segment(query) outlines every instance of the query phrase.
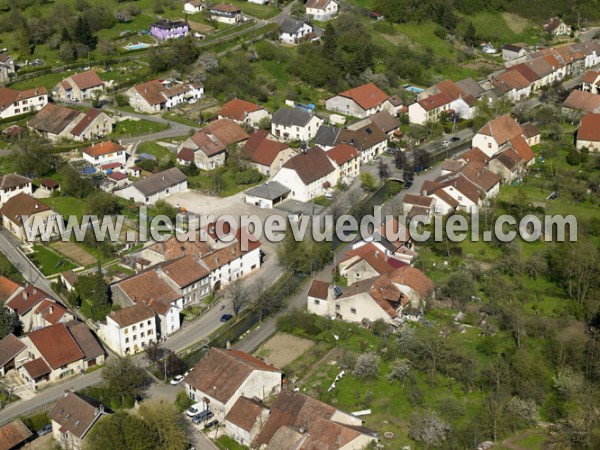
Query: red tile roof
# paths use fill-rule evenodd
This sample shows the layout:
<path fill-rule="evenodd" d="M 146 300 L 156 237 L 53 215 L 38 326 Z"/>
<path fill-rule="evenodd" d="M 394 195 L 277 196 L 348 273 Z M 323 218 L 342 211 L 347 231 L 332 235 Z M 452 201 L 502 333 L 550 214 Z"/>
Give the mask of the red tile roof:
<path fill-rule="evenodd" d="M 286 162 L 282 167 L 295 171 L 305 185 L 309 185 L 314 182 L 320 180 L 336 170 L 324 151 L 319 147 L 315 146 L 302 153 L 296 155 Z"/>
<path fill-rule="evenodd" d="M 562 105 L 563 107 L 576 110 L 582 111 L 586 113 L 591 112 L 599 112 L 600 108 L 600 95 L 584 91 L 577 90 L 573 90 L 569 95 Z"/>
<path fill-rule="evenodd" d="M 195 257 L 191 255 L 187 255 L 175 260 L 172 260 L 161 266 L 163 273 L 173 281 L 178 287 L 183 288 L 200 281 L 210 275 L 210 271 L 205 267 L 199 263 Z"/>
<path fill-rule="evenodd" d="M 600 114 L 594 113 L 588 113 L 583 116 L 580 123 L 579 128 L 577 132 L 577 139 L 582 140 L 596 142 L 600 142 Z"/>
<path fill-rule="evenodd" d="M 488 191 L 501 181 L 500 180 L 499 176 L 488 170 L 482 165 L 476 162 L 472 162 L 465 165 L 459 172 L 470 181 L 480 188 Z"/>
<path fill-rule="evenodd" d="M 112 163 L 104 164 L 100 166 L 101 170 L 105 171 L 120 168 L 124 165 L 122 163 L 114 162 Z"/>
<path fill-rule="evenodd" d="M 522 123 L 521 127 L 525 138 L 528 139 L 541 135 L 540 131 L 534 124 L 530 122 L 527 122 L 523 124 Z"/>
<path fill-rule="evenodd" d="M 226 350 L 212 347 L 202 358 L 194 368 L 185 378 L 185 383 L 189 384 L 192 388 L 209 395 L 225 404 L 236 392 L 254 370 L 273 372 L 279 372 L 279 370 L 248 354 L 235 350 Z"/>
<path fill-rule="evenodd" d="M 524 161 L 527 163 L 535 158 L 535 154 L 529 146 L 523 137 L 519 136 L 510 140 L 510 144 Z"/>
<path fill-rule="evenodd" d="M 7 363 L 13 359 L 20 353 L 28 347 L 24 343 L 13 334 L 11 333 L 6 336 L 0 340 L 0 368 L 4 367 Z"/>
<path fill-rule="evenodd" d="M 234 404 L 225 417 L 224 420 L 233 424 L 246 431 L 251 431 L 262 414 L 266 409 L 259 401 L 242 396 Z"/>
<path fill-rule="evenodd" d="M 26 177 L 14 173 L 12 174 L 8 174 L 0 176 L 0 190 L 8 190 L 25 185 L 30 184 L 32 180 Z"/>
<path fill-rule="evenodd" d="M 0 302 L 4 302 L 18 290 L 22 285 L 11 280 L 3 276 L 0 276 Z"/>
<path fill-rule="evenodd" d="M 16 419 L 0 428 L 0 450 L 9 450 L 19 448 L 21 443 L 22 444 L 34 435 L 20 419 Z"/>
<path fill-rule="evenodd" d="M 23 364 L 23 367 L 27 372 L 30 376 L 34 380 L 46 375 L 50 374 L 52 370 L 44 360 L 44 359 L 40 357 L 33 360 L 27 362 Z"/>
<path fill-rule="evenodd" d="M 121 290 L 135 303 L 139 303 L 144 304 L 150 307 L 160 314 L 166 314 L 171 307 L 171 303 L 180 298 L 180 295 L 158 276 L 156 269 L 151 269 L 117 283 Z"/>
<path fill-rule="evenodd" d="M 102 113 L 99 109 L 91 108 L 77 124 L 71 131 L 71 134 L 75 136 L 80 136 Z"/>
<path fill-rule="evenodd" d="M 126 327 L 147 320 L 154 320 L 155 314 L 151 308 L 142 304 L 138 304 L 126 307 L 119 310 L 120 311 L 113 312 L 108 316 L 113 320 L 121 327 Z"/>
<path fill-rule="evenodd" d="M 245 120 L 247 114 L 264 109 L 264 108 L 256 104 L 241 99 L 235 98 L 224 104 L 220 111 L 219 111 L 218 115 L 234 120 L 241 121 Z"/>
<path fill-rule="evenodd" d="M 57 369 L 76 361 L 84 359 L 85 355 L 69 331 L 64 323 L 59 323 L 29 333 L 28 337 L 32 343 L 38 350 L 45 361 L 49 364 L 52 369 Z"/>
<path fill-rule="evenodd" d="M 328 296 L 329 283 L 315 279 L 311 283 L 307 296 L 319 299 L 326 300 Z"/>
<path fill-rule="evenodd" d="M 201 130 L 212 134 L 218 138 L 218 140 L 226 146 L 236 144 L 248 139 L 248 135 L 240 125 L 228 119 L 219 119 L 209 123 L 203 130 Z"/>
<path fill-rule="evenodd" d="M 368 110 L 384 103 L 389 97 L 388 95 L 372 83 L 366 83 L 366 84 L 341 92 L 338 96 L 346 97 L 353 100 L 364 110 Z"/>
<path fill-rule="evenodd" d="M 451 103 L 452 99 L 446 94 L 442 92 L 438 93 L 423 99 L 419 100 L 418 99 L 418 103 L 424 110 L 429 111 L 434 110 L 450 103 Z"/>
<path fill-rule="evenodd" d="M 540 78 L 527 64 L 523 63 L 514 66 L 509 70 L 514 70 L 521 74 L 528 82 L 532 83 L 536 81 Z"/>
<path fill-rule="evenodd" d="M 522 130 L 518 123 L 512 118 L 509 115 L 505 114 L 490 121 L 483 126 L 477 133 L 492 137 L 496 141 L 498 145 L 502 145 L 512 139 L 522 134 Z"/>
<path fill-rule="evenodd" d="M 193 149 L 187 148 L 183 148 L 178 152 L 177 157 L 177 159 L 184 161 L 191 162 L 195 160 L 195 153 Z"/>
<path fill-rule="evenodd" d="M 33 215 L 33 214 L 50 210 L 50 207 L 25 193 L 20 193 L 10 198 L 0 209 L 0 214 L 16 224 L 21 224 L 22 222 L 21 218 Z"/>
<path fill-rule="evenodd" d="M 360 156 L 359 151 L 354 147 L 348 144 L 339 144 L 327 152 L 327 156 L 335 162 L 339 166 L 340 166 Z"/>
<path fill-rule="evenodd" d="M 234 5 L 230 4 L 220 4 L 215 6 L 214 6 L 210 9 L 213 10 L 227 12 L 241 12 L 240 8 Z"/>
<path fill-rule="evenodd" d="M 126 150 L 124 149 L 126 148 L 112 141 L 105 141 L 100 143 L 96 143 L 91 146 L 84 148 L 82 152 L 92 157 L 102 156 Z"/>
<path fill-rule="evenodd" d="M 33 308 L 47 298 L 51 298 L 47 293 L 32 285 L 28 285 L 8 302 L 5 304 L 11 309 L 16 312 L 21 317 Z"/>
<path fill-rule="evenodd" d="M 498 87 L 506 91 L 514 89 L 517 90 L 521 90 L 526 88 L 530 85 L 530 81 L 522 75 L 519 71 L 515 70 L 507 70 L 499 75 L 493 79 L 493 84 Z M 506 89 L 502 88 L 506 85 Z"/>
<path fill-rule="evenodd" d="M 289 146 L 283 143 L 268 138 L 269 134 L 266 130 L 260 130 L 249 137 L 241 152 L 241 157 L 257 164 L 270 167 L 276 159 L 281 151 L 289 148 Z"/>
<path fill-rule="evenodd" d="M 0 110 L 3 110 L 15 103 L 15 102 L 28 99 L 34 97 L 45 95 L 48 93 L 46 89 L 42 87 L 23 91 L 20 91 L 5 87 L 0 87 Z"/>
<path fill-rule="evenodd" d="M 150 80 L 150 81 L 134 86 L 135 91 L 151 106 L 159 105 L 164 103 L 168 100 L 162 94 L 163 91 L 166 90 L 165 86 L 158 80 Z"/>
<path fill-rule="evenodd" d="M 473 146 L 472 148 L 465 152 L 460 155 L 460 158 L 467 162 L 476 162 L 484 164 L 490 161 L 490 157 L 478 148 Z"/>
<path fill-rule="evenodd" d="M 115 181 L 120 181 L 124 180 L 128 178 L 127 175 L 119 171 L 115 171 L 107 175 L 107 178 L 109 178 Z"/>
<path fill-rule="evenodd" d="M 420 206 L 426 208 L 430 208 L 432 204 L 433 200 L 432 198 L 426 196 L 410 194 L 405 194 L 403 202 L 406 204 L 415 205 Z"/>
<path fill-rule="evenodd" d="M 51 324 L 55 324 L 65 319 L 68 313 L 67 309 L 61 305 L 55 302 L 48 299 L 44 299 L 34 311 L 35 314 L 40 314 L 44 320 Z"/>
<path fill-rule="evenodd" d="M 600 76 L 600 71 L 593 70 L 589 70 L 587 71 L 586 71 L 582 78 L 582 82 L 590 84 L 592 84 L 596 83 L 596 81 Z"/>
<path fill-rule="evenodd" d="M 104 83 L 98 76 L 96 72 L 92 70 L 88 70 L 88 71 L 77 74 L 75 74 L 70 77 L 77 86 L 82 90 L 104 85 Z"/>
<path fill-rule="evenodd" d="M 49 418 L 60 425 L 62 431 L 71 433 L 78 438 L 82 439 L 96 422 L 105 414 L 104 409 L 99 402 L 86 396 L 69 391 L 60 398 L 48 414 Z"/>

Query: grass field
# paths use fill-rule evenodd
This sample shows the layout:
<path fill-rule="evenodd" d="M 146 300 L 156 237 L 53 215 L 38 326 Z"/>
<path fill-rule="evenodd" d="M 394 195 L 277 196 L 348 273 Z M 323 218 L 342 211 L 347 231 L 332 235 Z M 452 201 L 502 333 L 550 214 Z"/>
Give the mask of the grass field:
<path fill-rule="evenodd" d="M 34 253 L 30 255 L 30 258 L 36 265 L 44 275 L 48 276 L 52 275 L 76 268 L 75 264 L 64 257 L 56 253 L 43 245 L 34 245 Z"/>
<path fill-rule="evenodd" d="M 529 44 L 536 44 L 541 36 L 538 30 L 528 21 L 517 16 L 511 15 L 504 15 L 499 13 L 481 12 L 474 15 L 462 16 L 466 22 L 471 22 L 474 26 L 478 35 L 485 41 L 490 41 L 499 47 L 507 43 L 517 43 L 521 42 Z"/>
<path fill-rule="evenodd" d="M 242 12 L 243 13 L 259 19 L 268 19 L 277 15 L 279 11 L 276 7 L 268 5 L 262 5 L 239 0 L 228 0 L 227 3 L 235 5 L 241 8 Z"/>
<path fill-rule="evenodd" d="M 156 143 L 152 142 L 144 142 L 138 146 L 137 153 L 147 153 L 152 155 L 156 157 L 158 161 L 165 159 L 175 162 L 176 158 L 176 155 L 164 147 Z"/>
<path fill-rule="evenodd" d="M 170 127 L 168 124 L 161 123 L 144 120 L 138 120 L 126 119 L 115 124 L 114 130 L 110 137 L 126 137 L 143 135 L 157 133 Z"/>
<path fill-rule="evenodd" d="M 46 204 L 66 218 L 70 216 L 76 216 L 79 218 L 81 218 L 86 210 L 85 200 L 72 197 L 50 197 L 43 200 Z"/>
<path fill-rule="evenodd" d="M 260 183 L 249 185 L 238 185 L 235 179 L 235 175 L 232 170 L 227 169 L 222 173 L 223 187 L 219 193 L 220 197 L 228 197 L 253 186 Z M 201 171 L 199 175 L 188 177 L 188 184 L 190 188 L 202 190 L 214 190 L 214 183 L 212 174 L 209 172 Z"/>

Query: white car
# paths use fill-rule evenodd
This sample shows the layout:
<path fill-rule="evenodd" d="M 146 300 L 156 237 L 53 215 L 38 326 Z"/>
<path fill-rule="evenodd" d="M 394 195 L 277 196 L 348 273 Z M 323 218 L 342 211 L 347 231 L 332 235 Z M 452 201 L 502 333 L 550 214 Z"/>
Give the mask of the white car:
<path fill-rule="evenodd" d="M 174 377 L 173 378 L 170 382 L 171 385 L 176 385 L 183 381 L 184 377 L 185 376 L 179 375 L 178 375 Z"/>

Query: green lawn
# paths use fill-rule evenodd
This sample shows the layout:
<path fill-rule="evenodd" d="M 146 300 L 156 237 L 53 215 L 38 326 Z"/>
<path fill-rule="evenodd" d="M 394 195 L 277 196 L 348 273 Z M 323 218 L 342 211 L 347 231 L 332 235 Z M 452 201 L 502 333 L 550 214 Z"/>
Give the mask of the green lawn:
<path fill-rule="evenodd" d="M 152 155 L 156 157 L 159 162 L 164 159 L 168 159 L 175 162 L 176 158 L 175 154 L 164 147 L 154 142 L 145 142 L 140 144 L 137 150 L 137 154 L 143 153 L 147 153 Z"/>
<path fill-rule="evenodd" d="M 249 448 L 238 443 L 228 436 L 225 435 L 220 437 L 215 441 L 218 448 L 225 450 L 246 450 Z"/>
<path fill-rule="evenodd" d="M 59 255 L 43 245 L 34 245 L 34 253 L 29 257 L 36 265 L 44 275 L 48 276 L 52 275 L 76 268 L 77 266 L 63 256 Z"/>
<path fill-rule="evenodd" d="M 462 16 L 466 22 L 471 22 L 474 26 L 478 35 L 485 41 L 490 41 L 499 47 L 507 43 L 516 43 L 521 42 L 529 44 L 535 44 L 540 38 L 539 33 L 534 24 L 525 19 L 518 17 L 504 15 L 499 13 L 485 12 L 480 12 L 474 15 Z M 507 20 L 520 23 L 514 24 L 509 24 Z"/>
<path fill-rule="evenodd" d="M 81 219 L 85 211 L 86 207 L 85 200 L 72 197 L 51 197 L 42 200 L 49 206 L 54 210 L 62 215 L 63 217 L 76 216 Z"/>
<path fill-rule="evenodd" d="M 15 89 L 25 90 L 26 89 L 32 89 L 38 87 L 46 87 L 49 91 L 57 85 L 61 81 L 76 72 L 74 71 L 68 71 L 63 73 L 52 73 L 39 76 L 31 79 L 18 82 L 14 83 L 11 87 Z"/>
<path fill-rule="evenodd" d="M 154 122 L 146 120 L 138 120 L 126 119 L 116 124 L 113 133 L 108 136 L 115 137 L 126 137 L 150 134 L 157 133 L 166 129 L 170 126 L 163 123 Z"/>
<path fill-rule="evenodd" d="M 249 185 L 237 185 L 235 178 L 235 174 L 229 169 L 224 171 L 222 176 L 223 186 L 219 194 L 222 197 L 228 197 L 256 185 L 261 183 Z M 201 171 L 199 175 L 188 177 L 188 184 L 190 188 L 202 190 L 214 190 L 214 182 L 211 172 Z"/>
<path fill-rule="evenodd" d="M 240 7 L 243 13 L 259 19 L 268 19 L 277 15 L 279 11 L 275 6 L 263 5 L 247 2 L 249 1 L 235 0 L 229 0 L 226 2 Z"/>

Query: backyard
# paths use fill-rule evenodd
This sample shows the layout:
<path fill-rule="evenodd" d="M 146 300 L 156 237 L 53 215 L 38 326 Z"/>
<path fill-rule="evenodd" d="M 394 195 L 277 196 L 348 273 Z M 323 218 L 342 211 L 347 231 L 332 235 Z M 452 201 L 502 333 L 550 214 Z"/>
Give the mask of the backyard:
<path fill-rule="evenodd" d="M 113 138 L 138 136 L 157 133 L 165 130 L 169 128 L 169 124 L 162 123 L 141 119 L 142 120 L 126 119 L 116 123 L 113 132 L 108 136 Z"/>
<path fill-rule="evenodd" d="M 49 276 L 73 269 L 77 267 L 74 263 L 63 256 L 56 253 L 48 247 L 39 244 L 32 247 L 34 251 L 29 257 L 45 276 Z"/>

